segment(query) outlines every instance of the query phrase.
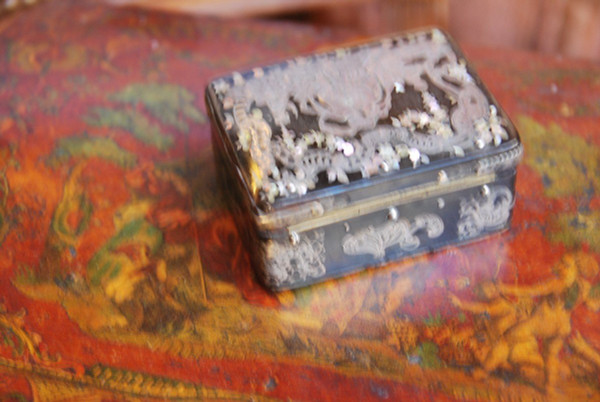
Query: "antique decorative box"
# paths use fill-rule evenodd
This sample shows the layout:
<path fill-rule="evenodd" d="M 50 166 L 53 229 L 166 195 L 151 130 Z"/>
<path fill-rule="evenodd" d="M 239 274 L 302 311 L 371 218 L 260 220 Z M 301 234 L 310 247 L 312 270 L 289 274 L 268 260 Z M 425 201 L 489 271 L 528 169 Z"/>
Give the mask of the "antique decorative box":
<path fill-rule="evenodd" d="M 508 227 L 515 196 L 515 172 L 522 150 L 517 132 L 451 39 L 441 31 L 433 29 L 292 60 L 217 79 L 207 86 L 206 99 L 213 123 L 213 140 L 224 187 L 228 191 L 241 233 L 249 249 L 253 264 L 266 285 L 274 289 L 294 288 L 449 245 L 473 240 Z"/>

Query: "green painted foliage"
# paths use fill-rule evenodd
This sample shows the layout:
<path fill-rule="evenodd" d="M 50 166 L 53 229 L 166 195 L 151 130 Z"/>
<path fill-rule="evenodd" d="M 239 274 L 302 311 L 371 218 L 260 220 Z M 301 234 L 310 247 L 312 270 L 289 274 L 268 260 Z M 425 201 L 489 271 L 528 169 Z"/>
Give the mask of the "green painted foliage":
<path fill-rule="evenodd" d="M 164 128 L 169 127 L 184 133 L 189 132 L 189 122 L 200 123 L 206 121 L 205 115 L 195 106 L 196 97 L 188 90 L 176 85 L 151 83 L 145 84 L 138 83 L 128 85 L 123 89 L 109 96 L 110 100 L 118 105 L 111 107 L 97 107 L 92 109 L 85 119 L 88 124 L 99 127 L 105 127 L 122 129 L 130 133 L 139 140 L 162 151 L 169 149 L 173 144 L 173 139 L 161 129 L 161 122 Z"/>
<path fill-rule="evenodd" d="M 551 241 L 559 242 L 570 248 L 578 248 L 583 244 L 587 244 L 594 251 L 600 253 L 600 211 L 591 211 L 593 212 L 571 213 L 558 214 L 553 221 L 559 230 L 550 234 Z"/>
<path fill-rule="evenodd" d="M 429 327 L 439 327 L 443 325 L 443 320 L 440 313 L 438 312 L 434 314 L 429 313 L 427 317 L 423 319 L 424 324 Z"/>
<path fill-rule="evenodd" d="M 87 197 L 83 194 L 77 194 L 71 199 L 63 199 L 56 209 L 52 223 L 52 227 L 57 234 L 63 239 L 69 239 L 71 244 L 77 241 L 78 236 L 87 228 L 93 210 L 93 206 Z M 81 220 L 76 228 L 72 228 L 67 222 L 68 216 L 75 210 L 79 210 L 82 216 Z"/>
<path fill-rule="evenodd" d="M 87 158 L 96 157 L 104 159 L 123 167 L 132 167 L 136 162 L 136 156 L 133 154 L 119 147 L 119 145 L 111 139 L 98 137 L 91 137 L 86 134 L 70 137 L 59 140 L 58 145 L 54 153 L 55 158 L 64 156 L 73 157 L 82 157 Z"/>
<path fill-rule="evenodd" d="M 142 114 L 134 110 L 118 110 L 100 107 L 92 109 L 91 113 L 86 120 L 88 124 L 95 126 L 104 127 L 119 128 L 128 131 L 135 137 L 144 143 L 155 147 L 163 151 L 172 146 L 173 142 L 172 138 L 161 132 L 162 131 Z"/>
<path fill-rule="evenodd" d="M 130 84 L 122 90 L 116 93 L 110 97 L 111 100 L 134 105 L 141 104 L 156 118 L 163 123 L 173 127 L 184 133 L 189 132 L 189 127 L 185 119 L 191 120 L 192 122 L 201 123 L 206 120 L 204 114 L 194 105 L 195 97 L 191 92 L 186 89 L 176 85 L 168 84 L 159 84 L 155 83 L 143 84 Z"/>
<path fill-rule="evenodd" d="M 415 355 L 419 357 L 421 367 L 426 368 L 433 369 L 437 369 L 442 368 L 443 364 L 438 355 L 439 351 L 438 347 L 435 343 L 428 341 L 423 342 L 416 348 Z"/>
<path fill-rule="evenodd" d="M 91 285 L 98 285 L 102 283 L 105 278 L 111 279 L 115 277 L 119 274 L 122 267 L 131 263 L 128 256 L 117 251 L 118 248 L 128 245 L 144 245 L 148 247 L 152 255 L 159 248 L 163 241 L 162 232 L 143 218 L 137 218 L 128 222 L 93 256 L 88 265 L 87 270 Z"/>

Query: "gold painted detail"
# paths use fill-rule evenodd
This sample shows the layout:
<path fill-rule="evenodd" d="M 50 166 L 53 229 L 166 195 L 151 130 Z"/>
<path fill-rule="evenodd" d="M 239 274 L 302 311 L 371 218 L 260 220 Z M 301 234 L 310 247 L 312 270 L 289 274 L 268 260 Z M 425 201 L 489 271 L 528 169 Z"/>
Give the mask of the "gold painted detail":
<path fill-rule="evenodd" d="M 31 377 L 44 377 L 43 386 L 46 391 L 54 389 L 67 389 L 59 384 L 66 383 L 74 384 L 81 392 L 81 386 L 86 386 L 108 391 L 134 396 L 165 398 L 236 400 L 249 400 L 250 397 L 236 392 L 207 387 L 200 385 L 147 374 L 97 365 L 87 369 L 77 363 L 68 361 L 58 356 L 51 356 L 40 350 L 41 337 L 37 334 L 26 329 L 25 324 L 25 310 L 10 315 L 2 304 L 0 307 L 0 335 L 3 342 L 10 346 L 16 358 L 10 358 L 0 355 L 0 366 L 26 374 Z"/>
<path fill-rule="evenodd" d="M 450 301 L 461 310 L 486 317 L 484 328 L 458 331 L 451 337 L 458 346 L 471 346 L 478 351 L 472 376 L 477 380 L 481 380 L 499 371 L 511 373 L 544 388 L 551 401 L 555 399 L 560 380 L 569 375 L 582 378 L 596 378 L 600 365 L 600 352 L 577 331 L 573 329 L 572 316 L 574 309 L 581 308 L 596 313 L 600 308 L 600 299 L 597 285 L 592 285 L 597 279 L 599 267 L 593 255 L 581 252 L 567 254 L 553 268 L 555 275 L 543 281 L 531 285 L 515 284 L 500 282 L 485 282 L 481 284 L 482 300 L 468 301 L 450 293 Z M 562 349 L 568 345 L 569 353 L 561 353 Z"/>
<path fill-rule="evenodd" d="M 295 223 L 316 217 L 322 216 L 325 212 L 326 207 L 333 205 L 333 200 L 329 199 L 320 199 L 322 200 L 309 202 L 292 208 L 285 209 L 281 209 L 275 212 L 258 216 L 257 221 L 258 225 L 261 230 L 272 230 L 280 228 L 285 228 Z"/>
<path fill-rule="evenodd" d="M 10 347 L 15 355 L 42 366 L 47 367 L 55 368 L 63 366 L 60 356 L 51 356 L 39 348 L 42 340 L 39 335 L 26 329 L 25 326 L 25 309 L 13 314 L 8 313 L 3 305 L 0 305 L 0 334 L 3 342 Z"/>
<path fill-rule="evenodd" d="M 142 373 L 108 367 L 100 365 L 96 365 L 89 370 L 89 379 L 91 383 L 103 384 L 103 388 L 127 394 L 132 394 L 138 396 L 147 396 L 152 397 L 185 399 L 244 400 L 252 399 L 247 395 L 231 391 L 205 387 L 205 386 Z"/>
<path fill-rule="evenodd" d="M 33 380 L 32 385 L 39 388 L 35 391 L 45 391 L 46 400 L 62 400 L 68 390 L 75 395 L 91 394 L 95 395 L 108 392 L 115 393 L 121 396 L 158 398 L 162 399 L 191 400 L 234 400 L 246 401 L 255 400 L 255 397 L 232 391 L 207 387 L 201 385 L 143 373 L 97 365 L 88 370 L 83 374 L 77 375 L 68 371 L 51 369 L 27 362 L 0 357 L 0 366 L 18 372 L 24 373 Z M 261 396 L 260 400 L 272 400 Z"/>

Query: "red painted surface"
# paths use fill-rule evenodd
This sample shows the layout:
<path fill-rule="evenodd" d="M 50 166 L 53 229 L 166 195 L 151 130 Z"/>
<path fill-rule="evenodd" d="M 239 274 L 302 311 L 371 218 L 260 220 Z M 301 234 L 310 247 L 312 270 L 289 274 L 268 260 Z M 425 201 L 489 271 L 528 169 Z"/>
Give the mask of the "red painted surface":
<path fill-rule="evenodd" d="M 218 188 L 203 97 L 205 83 L 221 74 L 321 49 L 350 40 L 349 35 L 316 30 L 306 26 L 190 18 L 129 9 L 112 9 L 90 2 L 49 2 L 6 18 L 0 26 L 0 313 L 0 399 L 158 399 L 175 397 L 236 399 L 264 398 L 302 400 L 462 400 L 599 398 L 600 340 L 596 302 L 598 298 L 600 151 L 600 73 L 597 65 L 515 52 L 473 48 L 465 49 L 484 81 L 520 129 L 526 156 L 518 171 L 516 202 L 511 230 L 484 240 L 296 291 L 272 294 L 258 285 Z M 510 354 L 498 367 L 486 369 L 486 355 L 503 341 Z M 510 323 L 499 333 L 493 332 L 503 318 Z M 466 303 L 480 303 L 478 312 L 466 307 Z M 558 352 L 549 353 L 551 342 L 558 344 Z M 485 296 L 486 285 L 497 293 Z M 527 367 L 527 357 L 538 362 Z"/>

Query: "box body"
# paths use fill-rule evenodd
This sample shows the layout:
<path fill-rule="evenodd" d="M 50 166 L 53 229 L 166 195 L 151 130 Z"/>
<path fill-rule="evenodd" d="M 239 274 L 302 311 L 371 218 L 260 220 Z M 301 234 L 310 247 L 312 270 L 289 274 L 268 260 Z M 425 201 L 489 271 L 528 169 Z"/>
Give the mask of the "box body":
<path fill-rule="evenodd" d="M 450 245 L 473 240 L 508 227 L 514 203 L 515 168 L 523 150 L 514 127 L 485 88 L 456 45 L 441 31 L 434 29 L 385 39 L 359 46 L 301 58 L 217 79 L 207 86 L 206 100 L 213 124 L 213 142 L 223 183 L 254 266 L 266 285 L 274 289 L 294 288 Z"/>

